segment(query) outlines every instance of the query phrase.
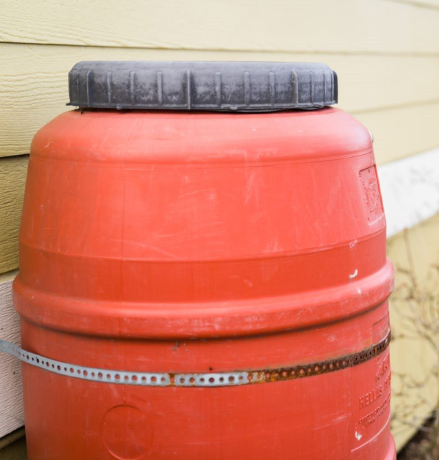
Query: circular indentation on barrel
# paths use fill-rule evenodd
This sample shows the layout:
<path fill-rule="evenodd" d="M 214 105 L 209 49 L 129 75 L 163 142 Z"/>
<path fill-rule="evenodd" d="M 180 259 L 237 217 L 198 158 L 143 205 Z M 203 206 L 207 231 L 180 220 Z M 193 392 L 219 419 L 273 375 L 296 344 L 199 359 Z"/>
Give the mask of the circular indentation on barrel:
<path fill-rule="evenodd" d="M 153 438 L 152 428 L 145 414 L 137 408 L 132 406 L 116 406 L 109 410 L 105 416 L 102 423 L 101 432 L 102 439 L 107 450 L 115 457 L 121 460 L 133 460 L 142 458 L 151 446 Z"/>

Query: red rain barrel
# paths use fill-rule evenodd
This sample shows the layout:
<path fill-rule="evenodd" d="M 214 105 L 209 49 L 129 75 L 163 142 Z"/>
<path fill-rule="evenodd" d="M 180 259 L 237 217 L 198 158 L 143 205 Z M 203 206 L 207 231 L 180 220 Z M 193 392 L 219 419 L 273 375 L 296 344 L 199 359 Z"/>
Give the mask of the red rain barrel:
<path fill-rule="evenodd" d="M 386 228 L 370 133 L 347 113 L 330 107 L 337 99 L 337 75 L 324 64 L 242 63 L 83 62 L 69 72 L 70 104 L 82 108 L 64 113 L 38 131 L 32 143 L 20 236 L 20 272 L 14 283 L 14 301 L 21 318 L 26 436 L 30 459 L 393 459 L 396 449 L 390 433 L 390 384 L 388 299 L 393 285 L 392 266 L 386 258 Z"/>

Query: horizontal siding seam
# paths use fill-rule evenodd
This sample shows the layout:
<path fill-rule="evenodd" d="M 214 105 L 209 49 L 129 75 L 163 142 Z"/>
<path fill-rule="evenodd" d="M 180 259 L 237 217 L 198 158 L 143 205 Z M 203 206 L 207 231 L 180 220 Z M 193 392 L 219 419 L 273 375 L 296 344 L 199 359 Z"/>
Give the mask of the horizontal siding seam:
<path fill-rule="evenodd" d="M 158 51 L 188 51 L 212 53 L 219 52 L 259 54 L 271 54 L 300 55 L 304 54 L 309 55 L 350 56 L 372 56 L 395 57 L 439 58 L 439 52 L 406 51 L 408 52 L 368 50 L 361 49 L 355 50 L 293 50 L 279 48 L 277 49 L 261 49 L 239 48 L 220 47 L 214 48 L 192 47 L 162 46 L 127 46 L 90 44 L 56 43 L 51 43 L 35 41 L 4 41 L 0 40 L 0 47 L 2 44 L 9 45 L 53 46 L 80 48 L 96 48 L 119 49 L 140 49 Z"/>
<path fill-rule="evenodd" d="M 365 114 L 376 113 L 393 110 L 398 110 L 408 108 L 424 106 L 433 105 L 439 104 L 439 97 L 438 99 L 434 99 L 417 101 L 409 102 L 401 104 L 396 104 L 384 106 L 378 106 L 369 108 L 349 111 L 350 114 L 355 115 Z"/>
<path fill-rule="evenodd" d="M 24 156 L 29 156 L 30 153 L 28 152 L 24 152 L 26 153 L 14 153 L 13 155 L 9 155 L 3 154 L 3 156 L 0 152 L 0 162 L 4 160 L 10 159 L 21 158 Z"/>
<path fill-rule="evenodd" d="M 17 430 L 13 431 L 10 433 L 1 438 L 0 439 L 0 451 L 10 446 L 21 439 L 25 438 L 25 429 L 23 428 L 18 428 Z"/>
<path fill-rule="evenodd" d="M 0 283 L 4 282 L 13 278 L 18 274 L 18 269 L 16 269 L 6 272 L 0 274 Z"/>
<path fill-rule="evenodd" d="M 437 11 L 439 11 L 439 5 L 435 5 L 433 4 L 415 1 L 407 0 L 384 0 L 384 1 L 405 5 L 411 6 L 416 8 L 432 10 Z"/>

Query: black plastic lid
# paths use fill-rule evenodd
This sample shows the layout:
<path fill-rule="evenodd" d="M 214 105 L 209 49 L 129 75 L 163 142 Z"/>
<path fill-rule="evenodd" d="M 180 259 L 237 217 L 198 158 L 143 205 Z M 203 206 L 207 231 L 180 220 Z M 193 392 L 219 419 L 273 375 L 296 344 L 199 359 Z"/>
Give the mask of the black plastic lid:
<path fill-rule="evenodd" d="M 293 109 L 317 109 L 337 103 L 337 74 L 326 65 L 321 63 L 242 62 L 160 62 L 138 61 L 84 61 L 75 65 L 69 73 L 69 105 L 85 108 L 97 108 L 159 110 L 179 110 L 192 111 L 196 110 L 219 111 L 257 112 Z"/>

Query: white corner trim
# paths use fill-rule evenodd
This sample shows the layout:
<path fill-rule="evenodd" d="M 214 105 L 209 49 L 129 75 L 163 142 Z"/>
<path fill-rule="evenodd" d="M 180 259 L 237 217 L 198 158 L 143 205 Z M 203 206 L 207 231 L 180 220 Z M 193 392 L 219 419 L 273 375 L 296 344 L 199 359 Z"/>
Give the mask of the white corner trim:
<path fill-rule="evenodd" d="M 380 185 L 387 222 L 387 237 L 393 236 L 406 228 L 410 228 L 433 216 L 439 212 L 439 147 L 434 149 L 383 165 L 378 167 Z"/>

